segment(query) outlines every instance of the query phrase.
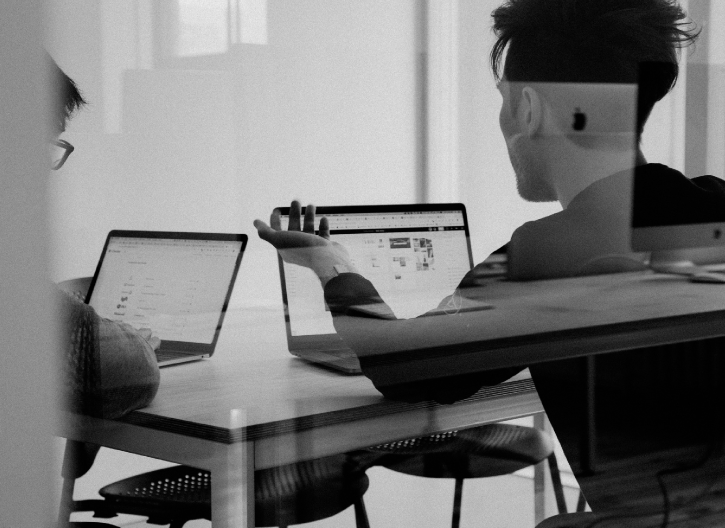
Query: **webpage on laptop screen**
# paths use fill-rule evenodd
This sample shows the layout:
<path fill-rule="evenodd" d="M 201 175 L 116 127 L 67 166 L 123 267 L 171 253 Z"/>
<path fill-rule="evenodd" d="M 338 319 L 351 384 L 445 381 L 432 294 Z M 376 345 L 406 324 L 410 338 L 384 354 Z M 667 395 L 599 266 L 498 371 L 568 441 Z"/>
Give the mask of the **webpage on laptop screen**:
<path fill-rule="evenodd" d="M 149 328 L 162 340 L 181 341 L 208 344 L 212 343 L 230 283 L 237 256 L 241 250 L 241 243 L 207 240 L 112 238 L 109 242 L 101 269 L 94 288 L 90 304 L 103 317 L 128 323 L 137 328 Z"/>
<path fill-rule="evenodd" d="M 437 306 L 442 299 L 451 294 L 470 267 L 469 253 L 463 215 L 460 211 L 425 211 L 421 212 L 341 214 L 326 214 L 330 224 L 331 239 L 343 245 L 348 251 L 354 264 L 363 276 L 370 280 L 399 318 L 415 317 Z M 291 334 L 296 336 L 335 333 L 331 316 L 326 309 L 319 281 L 312 271 L 298 266 L 284 263 L 287 300 Z M 282 229 L 287 229 L 288 217 L 282 216 Z"/>

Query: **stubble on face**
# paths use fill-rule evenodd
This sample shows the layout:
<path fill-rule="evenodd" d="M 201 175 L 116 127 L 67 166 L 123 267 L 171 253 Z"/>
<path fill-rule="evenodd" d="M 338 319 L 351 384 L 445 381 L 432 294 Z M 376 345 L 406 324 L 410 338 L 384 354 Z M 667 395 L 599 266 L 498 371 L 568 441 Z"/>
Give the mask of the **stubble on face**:
<path fill-rule="evenodd" d="M 550 202 L 558 200 L 555 191 L 545 177 L 545 169 L 542 157 L 536 154 L 537 149 L 532 138 L 525 135 L 520 129 L 518 121 L 514 114 L 516 110 L 512 108 L 509 86 L 502 82 L 499 88 L 503 98 L 499 121 L 500 127 L 505 140 L 510 161 L 515 173 L 517 190 L 522 199 L 531 202 Z"/>
<path fill-rule="evenodd" d="M 519 134 L 507 141 L 508 152 L 510 161 L 515 173 L 517 191 L 520 197 L 526 201 L 537 203 L 557 201 L 557 194 L 546 178 L 543 160 L 532 152 L 534 148 L 531 144 L 531 140 Z"/>

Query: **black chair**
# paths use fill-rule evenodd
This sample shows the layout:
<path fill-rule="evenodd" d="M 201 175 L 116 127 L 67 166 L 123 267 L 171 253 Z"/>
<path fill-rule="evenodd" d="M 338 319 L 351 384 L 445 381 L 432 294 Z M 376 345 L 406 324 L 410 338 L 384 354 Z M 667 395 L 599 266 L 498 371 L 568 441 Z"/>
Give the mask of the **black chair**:
<path fill-rule="evenodd" d="M 492 424 L 479 427 L 388 443 L 368 448 L 367 452 L 376 457 L 371 464 L 409 475 L 431 478 L 455 478 L 454 504 L 452 518 L 452 528 L 459 527 L 463 483 L 465 479 L 491 477 L 509 474 L 544 460 L 548 461 L 558 509 L 561 514 L 567 511 L 552 439 L 548 434 L 535 428 L 504 424 Z"/>
<path fill-rule="evenodd" d="M 292 524 L 303 524 L 331 517 L 353 505 L 357 528 L 369 528 L 363 497 L 369 486 L 369 481 L 364 471 L 343 454 L 255 471 L 255 526 L 277 526 L 284 528 Z M 66 485 L 61 516 L 79 511 L 93 511 L 96 518 L 111 518 L 121 514 L 146 516 L 151 524 L 170 525 L 170 528 L 180 528 L 188 521 L 198 519 L 211 520 L 211 476 L 209 472 L 185 466 L 174 466 L 125 479 L 106 486 L 99 491 L 102 500 L 72 501 L 72 485 Z"/>

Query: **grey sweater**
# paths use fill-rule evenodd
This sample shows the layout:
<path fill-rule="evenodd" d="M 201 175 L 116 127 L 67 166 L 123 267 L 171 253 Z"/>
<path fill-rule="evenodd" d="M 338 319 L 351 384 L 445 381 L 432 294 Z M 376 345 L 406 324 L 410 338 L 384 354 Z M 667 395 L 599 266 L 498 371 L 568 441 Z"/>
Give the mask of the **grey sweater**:
<path fill-rule="evenodd" d="M 62 320 L 61 390 L 65 407 L 72 412 L 110 419 L 117 418 L 131 411 L 148 405 L 153 399 L 158 389 L 160 378 L 158 365 L 152 348 L 132 327 L 101 318 L 92 308 L 66 293 L 57 291 L 57 304 Z"/>

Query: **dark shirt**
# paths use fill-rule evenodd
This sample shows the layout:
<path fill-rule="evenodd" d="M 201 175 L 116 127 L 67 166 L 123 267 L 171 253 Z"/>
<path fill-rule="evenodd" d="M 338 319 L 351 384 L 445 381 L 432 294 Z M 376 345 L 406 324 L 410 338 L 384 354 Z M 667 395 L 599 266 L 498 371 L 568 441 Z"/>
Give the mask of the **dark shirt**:
<path fill-rule="evenodd" d="M 631 172 L 626 171 L 598 181 L 586 188 L 573 199 L 565 210 L 542 219 L 525 223 L 514 232 L 508 245 L 509 277 L 515 280 L 530 280 L 638 270 L 645 269 L 645 255 L 632 253 L 630 248 L 632 189 Z M 635 193 L 634 221 L 639 226 L 672 225 L 725 220 L 725 181 L 711 176 L 702 176 L 690 180 L 679 172 L 659 164 L 648 164 L 637 168 L 635 179 Z"/>

